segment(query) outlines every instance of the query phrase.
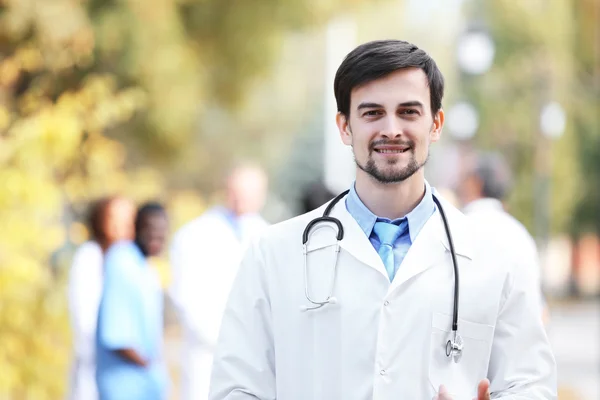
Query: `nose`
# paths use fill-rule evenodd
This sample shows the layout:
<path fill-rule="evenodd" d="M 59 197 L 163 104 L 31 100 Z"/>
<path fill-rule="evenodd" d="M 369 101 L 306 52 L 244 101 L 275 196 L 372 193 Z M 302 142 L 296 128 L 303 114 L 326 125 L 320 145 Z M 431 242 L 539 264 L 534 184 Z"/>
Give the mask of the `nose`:
<path fill-rule="evenodd" d="M 387 138 L 392 139 L 402 136 L 403 130 L 400 121 L 393 115 L 389 115 L 382 121 L 384 125 L 381 130 L 381 135 Z"/>

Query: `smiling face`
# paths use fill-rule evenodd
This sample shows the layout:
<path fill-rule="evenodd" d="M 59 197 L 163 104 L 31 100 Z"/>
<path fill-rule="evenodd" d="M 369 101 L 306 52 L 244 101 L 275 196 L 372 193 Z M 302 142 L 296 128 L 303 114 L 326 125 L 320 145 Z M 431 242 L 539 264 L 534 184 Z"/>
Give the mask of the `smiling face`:
<path fill-rule="evenodd" d="M 357 180 L 366 175 L 383 184 L 402 182 L 421 170 L 428 158 L 430 143 L 439 140 L 444 120 L 444 114 L 442 109 L 432 116 L 430 101 L 430 92 L 426 75 L 421 68 L 403 68 L 353 89 L 351 93 L 349 116 L 338 113 L 336 119 L 342 140 L 347 145 L 352 147 L 357 168 Z"/>

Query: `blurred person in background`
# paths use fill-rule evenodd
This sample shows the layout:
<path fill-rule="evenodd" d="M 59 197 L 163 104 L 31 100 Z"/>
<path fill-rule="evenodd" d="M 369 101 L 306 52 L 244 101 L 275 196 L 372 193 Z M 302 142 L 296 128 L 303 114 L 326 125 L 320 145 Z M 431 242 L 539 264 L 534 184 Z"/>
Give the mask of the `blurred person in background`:
<path fill-rule="evenodd" d="M 223 310 L 242 255 L 249 241 L 264 230 L 268 224 L 259 214 L 264 204 L 267 192 L 268 181 L 265 173 L 261 168 L 251 165 L 241 165 L 231 170 L 226 180 L 226 205 L 215 207 L 183 226 L 174 236 L 170 251 L 170 256 L 173 280 L 170 290 L 170 295 L 177 310 L 184 332 L 184 339 L 182 369 L 182 400 L 207 399 L 213 354 L 219 331 Z"/>
<path fill-rule="evenodd" d="M 135 220 L 135 241 L 123 241 L 116 243 L 107 251 L 104 263 L 104 283 L 98 317 L 96 340 L 97 365 L 96 378 L 100 400 L 163 400 L 167 398 L 168 376 L 162 354 L 163 338 L 163 297 L 157 272 L 149 265 L 148 258 L 159 255 L 164 247 L 168 230 L 168 223 L 165 209 L 158 203 L 147 203 L 138 209 Z"/>
<path fill-rule="evenodd" d="M 474 152 L 466 161 L 457 191 L 462 207 L 462 211 L 469 216 L 481 235 L 485 235 L 491 246 L 492 242 L 496 251 L 504 256 L 511 255 L 514 263 L 532 275 L 534 280 L 539 288 L 541 312 L 545 322 L 547 322 L 549 313 L 542 294 L 540 274 L 540 265 L 536 243 L 525 227 L 515 218 L 506 211 L 503 202 L 511 190 L 512 182 L 512 174 L 506 161 L 501 154 L 494 152 Z"/>
<path fill-rule="evenodd" d="M 319 207 L 329 201 L 335 197 L 335 195 L 323 182 L 319 180 L 308 185 L 304 189 L 301 198 L 301 213 L 303 214 L 313 210 Z"/>
<path fill-rule="evenodd" d="M 125 198 L 119 197 L 107 197 L 97 201 L 91 206 L 88 219 L 88 227 L 91 234 L 90 240 L 82 244 L 75 253 L 69 273 L 68 292 L 69 307 L 71 324 L 74 340 L 74 358 L 70 385 L 68 396 L 69 400 L 94 400 L 98 398 L 95 377 L 95 338 L 98 309 L 102 292 L 104 254 L 113 243 L 122 240 L 132 240 L 134 233 L 134 225 L 135 207 L 132 202 Z"/>

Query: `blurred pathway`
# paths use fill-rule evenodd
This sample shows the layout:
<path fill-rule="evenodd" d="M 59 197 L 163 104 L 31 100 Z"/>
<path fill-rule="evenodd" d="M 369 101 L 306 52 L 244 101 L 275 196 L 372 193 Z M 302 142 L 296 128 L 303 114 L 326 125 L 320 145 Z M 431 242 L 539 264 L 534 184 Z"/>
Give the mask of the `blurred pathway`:
<path fill-rule="evenodd" d="M 561 392 L 560 400 L 595 400 L 600 399 L 600 300 L 588 301 L 568 302 L 551 305 L 551 318 L 548 328 L 548 334 L 553 347 L 558 366 L 559 385 Z"/>

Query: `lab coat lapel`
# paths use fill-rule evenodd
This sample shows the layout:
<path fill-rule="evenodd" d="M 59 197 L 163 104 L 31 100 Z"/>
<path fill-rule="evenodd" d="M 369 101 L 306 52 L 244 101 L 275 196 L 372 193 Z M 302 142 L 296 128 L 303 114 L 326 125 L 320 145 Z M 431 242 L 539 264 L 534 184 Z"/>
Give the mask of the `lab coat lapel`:
<path fill-rule="evenodd" d="M 390 288 L 390 292 L 394 290 L 408 280 L 444 260 L 445 256 L 449 257 L 450 255 L 446 253 L 446 249 L 440 238 L 444 228 L 438 212 L 435 212 L 429 219 L 417 236 L 399 267 L 393 280 Z"/>
<path fill-rule="evenodd" d="M 442 263 L 452 264 L 450 248 L 445 229 L 439 210 L 436 209 L 420 232 L 406 255 L 397 272 L 390 288 L 390 292 L 394 290 L 408 280 L 435 265 Z M 472 250 L 469 244 L 468 224 L 465 216 L 453 206 L 436 194 L 442 205 L 446 215 L 453 240 L 456 255 L 472 259 Z M 459 267 L 462 262 L 457 256 Z"/>
<path fill-rule="evenodd" d="M 388 276 L 382 261 L 380 257 L 372 245 L 369 240 L 356 221 L 347 210 L 344 198 L 339 201 L 330 214 L 339 219 L 344 229 L 344 236 L 340 244 L 342 248 L 348 252 L 357 259 L 363 263 L 379 271 L 387 278 Z"/>

